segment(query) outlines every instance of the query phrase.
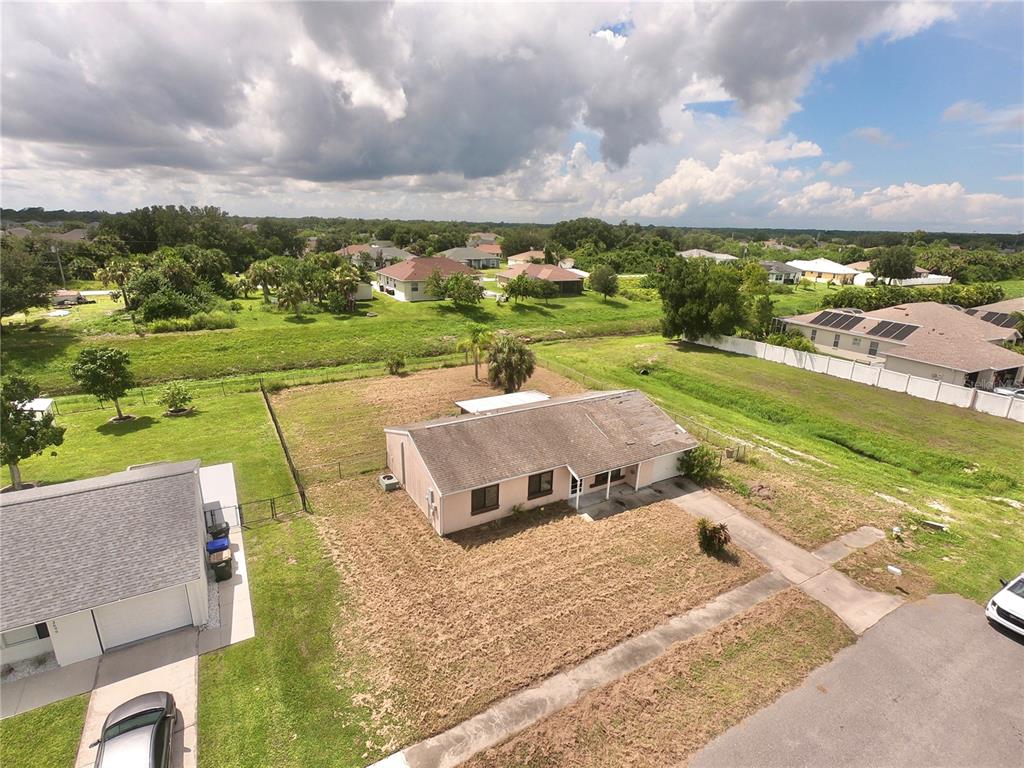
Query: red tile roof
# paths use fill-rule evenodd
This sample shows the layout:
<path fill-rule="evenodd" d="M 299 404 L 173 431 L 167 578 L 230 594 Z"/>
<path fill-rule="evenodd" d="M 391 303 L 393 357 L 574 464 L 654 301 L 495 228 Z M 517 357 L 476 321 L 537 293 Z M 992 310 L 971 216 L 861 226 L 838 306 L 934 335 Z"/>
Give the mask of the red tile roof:
<path fill-rule="evenodd" d="M 554 282 L 574 282 L 584 280 L 581 276 L 555 265 L 529 263 L 527 264 L 517 264 L 498 274 L 499 277 L 511 279 L 525 272 L 529 277 Z"/>
<path fill-rule="evenodd" d="M 425 280 L 436 270 L 444 277 L 457 273 L 472 275 L 478 275 L 478 272 L 459 262 L 443 257 L 420 257 L 406 260 L 377 271 L 378 274 L 402 281 Z"/>
<path fill-rule="evenodd" d="M 493 244 L 483 243 L 475 246 L 477 249 L 489 254 L 500 256 L 502 252 L 500 244 Z"/>

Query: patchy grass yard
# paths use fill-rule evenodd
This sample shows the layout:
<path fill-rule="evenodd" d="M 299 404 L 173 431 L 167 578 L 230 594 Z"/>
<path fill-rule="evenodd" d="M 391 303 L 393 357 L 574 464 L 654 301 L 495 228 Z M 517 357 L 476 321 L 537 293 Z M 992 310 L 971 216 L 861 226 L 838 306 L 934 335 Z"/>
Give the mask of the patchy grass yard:
<path fill-rule="evenodd" d="M 809 673 L 855 639 L 850 631 L 828 610 L 793 588 L 757 605 L 716 628 L 672 647 L 664 656 L 615 683 L 587 694 L 579 702 L 466 763 L 467 768 L 599 768 L 630 765 L 636 768 L 682 764 L 710 740 L 799 684 Z"/>
<path fill-rule="evenodd" d="M 263 304 L 260 298 L 240 299 L 241 311 L 231 313 L 238 323 L 236 328 L 201 332 L 136 335 L 123 312 L 107 313 L 117 306 L 105 298 L 98 304 L 75 310 L 72 318 L 45 318 L 43 312 L 32 312 L 29 324 L 19 323 L 4 327 L 3 362 L 6 369 L 33 377 L 51 394 L 75 390 L 69 374 L 70 365 L 83 348 L 100 344 L 122 348 L 131 355 L 133 370 L 142 384 L 183 377 L 212 378 L 239 374 L 381 361 L 394 350 L 412 357 L 436 356 L 454 351 L 455 343 L 474 322 L 513 331 L 532 338 L 562 338 L 655 331 L 661 312 L 658 302 L 633 302 L 622 298 L 606 301 L 591 293 L 545 302 L 530 301 L 501 305 L 491 300 L 458 311 L 447 302 L 405 303 L 381 296 L 363 304 L 354 315 L 307 314 L 300 320 Z"/>
<path fill-rule="evenodd" d="M 1019 460 L 1023 430 L 1019 423 L 756 359 L 689 345 L 674 345 L 656 337 L 633 337 L 541 345 L 536 349 L 541 361 L 586 380 L 589 386 L 634 387 L 644 390 L 688 426 L 707 425 L 757 446 L 753 464 L 726 462 L 723 494 L 739 507 L 803 546 L 813 548 L 858 525 L 903 526 L 913 546 L 904 557 L 923 566 L 934 579 L 937 590 L 956 592 L 980 601 L 987 598 L 1004 578 L 1019 572 L 1020 553 L 1024 550 L 1024 507 L 1013 506 L 1024 502 L 1024 465 Z M 919 525 L 924 518 L 949 522 L 949 533 L 929 532 Z"/>
<path fill-rule="evenodd" d="M 275 396 L 275 405 L 297 464 L 315 464 L 341 458 L 341 478 L 310 488 L 317 523 L 352 599 L 352 608 L 337 625 L 340 663 L 366 681 L 365 703 L 392 749 L 444 729 L 483 709 L 493 701 L 708 600 L 764 571 L 761 565 L 741 552 L 735 564 L 708 558 L 698 551 L 694 521 L 673 504 L 655 504 L 594 523 L 586 523 L 563 504 L 555 504 L 447 538 L 438 537 L 404 493 L 384 494 L 372 474 L 384 465 L 382 426 L 453 411 L 452 399 L 494 393 L 471 381 L 471 367 L 289 390 Z M 554 394 L 578 387 L 544 370 L 526 385 Z"/>
<path fill-rule="evenodd" d="M 0 764 L 5 768 L 69 768 L 73 765 L 82 733 L 89 695 L 82 694 L 0 721 Z"/>

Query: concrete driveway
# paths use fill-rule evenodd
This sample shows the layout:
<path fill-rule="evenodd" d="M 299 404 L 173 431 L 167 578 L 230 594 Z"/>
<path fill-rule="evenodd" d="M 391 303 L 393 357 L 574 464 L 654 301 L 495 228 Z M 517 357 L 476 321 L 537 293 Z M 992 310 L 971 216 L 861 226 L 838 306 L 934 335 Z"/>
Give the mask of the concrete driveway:
<path fill-rule="evenodd" d="M 934 595 L 922 601 L 901 606 L 867 631 L 857 643 L 811 674 L 803 685 L 720 736 L 690 761 L 691 768 L 795 768 L 799 766 L 860 768 L 965 766 L 1021 768 L 1024 763 L 1024 643 L 989 626 L 981 606 L 953 595 Z"/>
<path fill-rule="evenodd" d="M 87 768 L 95 763 L 96 749 L 88 746 L 99 737 L 104 720 L 112 709 L 135 696 L 152 691 L 169 691 L 175 698 L 179 715 L 172 743 L 172 767 L 177 768 L 195 768 L 197 753 L 196 717 L 197 707 L 197 637 L 194 629 L 188 628 L 174 632 L 119 650 L 111 651 L 100 658 L 96 684 L 90 699 L 75 768 Z"/>

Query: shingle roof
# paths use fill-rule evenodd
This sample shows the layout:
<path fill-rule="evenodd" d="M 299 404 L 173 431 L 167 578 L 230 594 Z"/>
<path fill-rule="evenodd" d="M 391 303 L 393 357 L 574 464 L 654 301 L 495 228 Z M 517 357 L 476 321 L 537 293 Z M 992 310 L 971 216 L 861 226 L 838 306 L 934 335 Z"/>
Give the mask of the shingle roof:
<path fill-rule="evenodd" d="M 769 260 L 760 261 L 761 266 L 770 272 L 776 272 L 782 274 L 801 274 L 802 270 L 785 263 L 779 261 Z"/>
<path fill-rule="evenodd" d="M 491 255 L 495 255 L 500 256 L 502 252 L 501 246 L 495 243 L 482 243 L 476 246 L 477 249 Z"/>
<path fill-rule="evenodd" d="M 786 264 L 804 271 L 832 274 L 858 274 L 858 270 L 846 266 L 825 258 L 816 258 L 812 260 L 791 260 Z"/>
<path fill-rule="evenodd" d="M 507 408 L 489 414 L 453 416 L 387 430 L 409 433 L 441 495 L 488 485 L 510 478 L 567 466 L 580 478 L 626 466 L 645 460 L 696 447 L 697 441 L 641 393 L 635 390 L 592 392 Z"/>
<path fill-rule="evenodd" d="M 513 255 L 509 257 L 509 262 L 512 263 L 518 262 L 522 263 L 544 259 L 545 255 L 543 251 L 534 249 Z"/>
<path fill-rule="evenodd" d="M 991 369 L 998 370 L 1024 365 L 1024 357 L 997 345 L 1001 341 L 1015 338 L 1017 334 L 1013 329 L 1000 328 L 945 304 L 934 302 L 915 302 L 863 313 L 861 321 L 841 332 L 873 339 L 866 333 L 879 322 L 886 320 L 919 326 L 901 342 L 884 339 L 900 346 L 884 352 L 887 357 L 898 357 L 967 372 Z M 821 310 L 784 319 L 788 321 L 806 325 L 821 313 Z"/>
<path fill-rule="evenodd" d="M 1024 312 L 1024 297 L 1007 299 L 981 306 L 973 308 L 982 312 L 992 312 L 1011 313 L 1017 311 Z"/>
<path fill-rule="evenodd" d="M 0 497 L 0 631 L 31 624 L 201 578 L 205 571 L 201 536 L 202 502 L 198 471 L 199 460 L 149 466 L 100 477 L 7 493 Z"/>
<path fill-rule="evenodd" d="M 677 252 L 676 255 L 686 258 L 710 258 L 718 262 L 737 260 L 737 257 L 729 254 L 714 252 L 703 249 L 696 248 Z"/>
<path fill-rule="evenodd" d="M 499 277 L 511 279 L 523 273 L 533 278 L 553 282 L 579 282 L 583 279 L 580 275 L 555 265 L 526 263 L 524 264 L 516 264 L 498 274 Z"/>
<path fill-rule="evenodd" d="M 479 273 L 460 262 L 440 256 L 409 259 L 378 270 L 377 274 L 387 276 L 399 281 L 426 280 L 436 269 L 444 277 L 457 273 L 475 275 Z"/>
<path fill-rule="evenodd" d="M 477 248 L 473 247 L 457 247 L 443 251 L 439 255 L 460 262 L 465 262 L 470 260 L 493 259 L 497 258 L 494 254 L 488 253 Z"/>

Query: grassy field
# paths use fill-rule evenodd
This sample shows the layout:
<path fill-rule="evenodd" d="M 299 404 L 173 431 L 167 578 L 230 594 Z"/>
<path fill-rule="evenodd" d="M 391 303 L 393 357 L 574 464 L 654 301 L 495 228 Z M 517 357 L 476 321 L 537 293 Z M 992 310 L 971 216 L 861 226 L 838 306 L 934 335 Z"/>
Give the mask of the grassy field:
<path fill-rule="evenodd" d="M 711 630 L 672 647 L 664 656 L 617 682 L 587 694 L 579 702 L 467 762 L 465 768 L 604 768 L 611 765 L 647 768 L 685 764 L 689 757 L 715 737 L 799 684 L 813 670 L 855 639 L 852 634 L 831 612 L 793 588 L 771 598 Z"/>
<path fill-rule="evenodd" d="M 450 353 L 472 323 L 483 323 L 494 329 L 512 330 L 535 340 L 655 331 L 661 312 L 658 302 L 633 302 L 621 298 L 606 301 L 590 293 L 583 296 L 554 300 L 549 303 L 530 301 L 498 306 L 493 299 L 460 311 L 445 302 L 403 303 L 383 296 L 362 304 L 355 315 L 309 314 L 300 319 L 265 307 L 259 298 L 239 301 L 243 309 L 235 313 L 237 328 L 203 332 L 136 335 L 124 313 L 109 298 L 103 297 L 95 304 L 73 309 L 69 318 L 47 318 L 44 312 L 32 312 L 27 321 L 5 325 L 3 343 L 4 368 L 34 377 L 51 394 L 74 389 L 68 369 L 80 350 L 91 345 L 115 346 L 129 351 L 135 376 L 142 383 L 185 377 L 208 378 L 276 370 L 341 365 L 382 360 L 396 350 L 414 358 Z"/>
<path fill-rule="evenodd" d="M 365 699 L 387 741 L 382 752 L 416 741 L 475 714 L 494 700 L 705 601 L 761 572 L 764 567 L 742 552 L 732 563 L 706 558 L 697 548 L 694 520 L 667 501 L 617 515 L 598 524 L 587 523 L 560 503 L 445 538 L 438 537 L 405 493 L 383 494 L 374 480 L 383 463 L 382 426 L 454 411 L 453 400 L 493 393 L 472 380 L 471 367 L 286 390 L 275 397 L 275 407 L 299 467 L 331 462 L 330 469 L 310 491 L 320 529 L 351 596 L 354 610 L 343 607 L 339 644 L 342 668 L 356 667 L 368 684 Z M 542 370 L 526 386 L 554 393 L 579 390 L 571 383 Z"/>
<path fill-rule="evenodd" d="M 1024 501 L 1024 466 L 1018 460 L 1023 430 L 1018 423 L 755 359 L 695 346 L 669 344 L 656 336 L 539 345 L 538 356 L 558 371 L 587 373 L 589 386 L 637 387 L 647 392 L 691 428 L 694 420 L 757 446 L 756 464 L 728 462 L 723 491 L 731 500 L 803 546 L 815 547 L 860 524 L 903 525 L 914 542 L 904 557 L 925 567 L 940 590 L 957 592 L 981 601 L 998 588 L 997 578 L 1019 573 L 1024 512 L 1012 504 Z M 922 519 L 936 519 L 950 524 L 947 534 L 920 529 Z"/>
<path fill-rule="evenodd" d="M 5 768 L 70 768 L 74 763 L 83 728 L 89 696 L 85 694 L 73 697 L 0 721 L 0 764 Z"/>

